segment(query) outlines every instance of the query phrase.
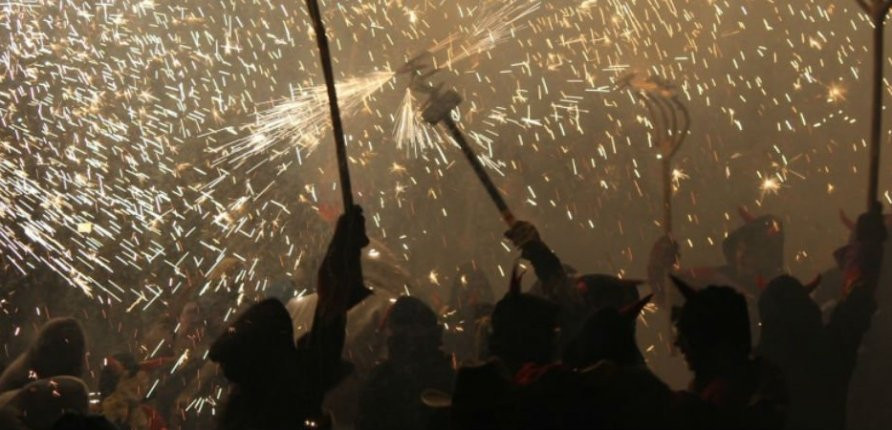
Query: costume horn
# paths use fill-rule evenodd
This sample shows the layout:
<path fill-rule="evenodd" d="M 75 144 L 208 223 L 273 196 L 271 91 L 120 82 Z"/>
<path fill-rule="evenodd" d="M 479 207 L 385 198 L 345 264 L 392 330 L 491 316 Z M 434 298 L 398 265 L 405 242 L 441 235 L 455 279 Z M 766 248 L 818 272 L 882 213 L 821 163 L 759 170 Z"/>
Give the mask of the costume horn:
<path fill-rule="evenodd" d="M 689 300 L 696 294 L 696 290 L 688 284 L 677 277 L 671 274 L 670 277 L 676 287 L 684 298 L 685 300 Z"/>
<path fill-rule="evenodd" d="M 738 208 L 738 212 L 740 216 L 745 222 L 745 223 L 749 223 L 754 222 L 756 218 L 747 208 L 743 206 L 739 206 Z"/>
<path fill-rule="evenodd" d="M 845 210 L 840 210 L 839 214 L 840 218 L 841 221 L 846 228 L 850 231 L 854 231 L 856 225 L 854 221 L 850 218 L 848 216 L 844 211 Z"/>
<path fill-rule="evenodd" d="M 625 306 L 619 310 L 620 315 L 632 319 L 636 318 L 644 308 L 651 300 L 653 298 L 653 294 L 651 294 L 630 305 Z"/>
<path fill-rule="evenodd" d="M 804 286 L 806 289 L 807 294 L 812 294 L 820 284 L 822 280 L 822 276 L 818 275 L 814 280 Z"/>

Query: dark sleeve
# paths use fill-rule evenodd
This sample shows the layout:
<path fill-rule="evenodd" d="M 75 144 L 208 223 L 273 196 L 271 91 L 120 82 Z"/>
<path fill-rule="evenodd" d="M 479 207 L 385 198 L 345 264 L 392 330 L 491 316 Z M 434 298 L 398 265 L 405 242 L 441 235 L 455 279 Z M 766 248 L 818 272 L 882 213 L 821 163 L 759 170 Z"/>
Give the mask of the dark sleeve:
<path fill-rule="evenodd" d="M 298 341 L 298 348 L 302 371 L 301 377 L 305 383 L 304 394 L 306 406 L 312 415 L 321 417 L 323 400 L 327 392 L 349 374 L 351 369 L 350 365 L 342 360 L 342 352 L 345 340 L 346 314 L 333 318 L 314 318 L 312 330 Z"/>
<path fill-rule="evenodd" d="M 567 277 L 562 263 L 556 254 L 542 241 L 535 240 L 525 244 L 522 250 L 522 257 L 530 261 L 533 266 L 536 275 L 543 287 L 543 291 L 547 297 L 554 299 L 561 296 L 562 290 L 565 286 Z"/>
<path fill-rule="evenodd" d="M 393 428 L 387 418 L 391 415 L 387 413 L 388 408 L 386 404 L 387 394 L 384 385 L 385 378 L 380 367 L 374 370 L 362 388 L 359 394 L 359 401 L 356 421 L 354 426 L 356 430 L 373 430 Z"/>
<path fill-rule="evenodd" d="M 832 313 L 827 328 L 828 336 L 842 358 L 846 371 L 850 374 L 855 364 L 857 352 L 864 335 L 870 327 L 872 317 L 878 307 L 872 291 L 868 288 L 856 287 L 844 300 L 839 303 Z"/>

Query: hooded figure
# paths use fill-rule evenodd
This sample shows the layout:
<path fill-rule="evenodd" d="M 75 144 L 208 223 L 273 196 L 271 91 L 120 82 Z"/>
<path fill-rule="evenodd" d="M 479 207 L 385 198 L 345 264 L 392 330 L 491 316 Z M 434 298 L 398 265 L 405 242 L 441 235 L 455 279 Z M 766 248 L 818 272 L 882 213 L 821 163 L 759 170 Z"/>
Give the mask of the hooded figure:
<path fill-rule="evenodd" d="M 712 286 L 698 291 L 676 278 L 672 278 L 685 301 L 684 306 L 673 310 L 673 319 L 677 332 L 676 344 L 695 376 L 688 391 L 715 411 L 711 425 L 716 428 L 763 429 L 783 428 L 786 403 L 785 390 L 777 371 L 763 362 L 751 358 L 751 339 L 747 303 L 743 296 L 732 288 Z"/>
<path fill-rule="evenodd" d="M 221 414 L 220 429 L 266 429 L 273 430 L 302 428 L 311 411 L 304 409 L 305 393 L 303 389 L 306 383 L 300 376 L 303 361 L 294 345 L 290 316 L 281 302 L 276 299 L 267 299 L 250 307 L 238 317 L 228 330 L 215 341 L 209 352 L 209 358 L 219 364 L 225 376 L 231 383 L 231 391 Z"/>
<path fill-rule="evenodd" d="M 375 429 L 421 429 L 444 428 L 448 425 L 448 416 L 435 409 L 429 408 L 422 403 L 422 391 L 432 389 L 445 393 L 451 393 L 454 376 L 450 358 L 441 351 L 442 330 L 433 311 L 421 301 L 412 297 L 401 297 L 390 307 L 384 322 L 387 333 L 388 358 L 372 370 L 371 375 L 360 394 L 359 414 L 356 425 L 358 430 Z"/>
<path fill-rule="evenodd" d="M 79 323 L 71 318 L 57 318 L 49 321 L 44 325 L 27 351 L 20 355 L 0 376 L 0 393 L 22 387 L 32 380 L 66 375 L 76 377 L 81 377 L 84 368 L 85 350 L 85 340 L 83 331 Z"/>

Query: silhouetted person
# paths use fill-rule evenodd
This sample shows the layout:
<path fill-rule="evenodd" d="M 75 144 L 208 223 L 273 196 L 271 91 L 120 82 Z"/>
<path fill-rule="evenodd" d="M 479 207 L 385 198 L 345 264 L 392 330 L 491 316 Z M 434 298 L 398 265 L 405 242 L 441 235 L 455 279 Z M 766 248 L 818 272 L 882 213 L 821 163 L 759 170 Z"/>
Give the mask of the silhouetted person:
<path fill-rule="evenodd" d="M 558 338 L 558 306 L 546 299 L 521 292 L 520 279 L 515 268 L 509 291 L 496 305 L 491 317 L 488 351 L 491 360 L 481 366 L 461 368 L 457 374 L 454 394 L 452 399 L 451 422 L 453 429 L 546 428 L 550 420 L 560 415 L 540 404 L 531 409 L 522 407 L 543 397 L 538 393 L 523 392 L 523 387 L 534 384 L 544 378 L 551 380 L 549 373 L 556 368 L 555 362 Z M 559 398 L 551 398 L 552 402 L 561 403 Z"/>
<path fill-rule="evenodd" d="M 668 386 L 656 377 L 647 366 L 637 345 L 635 333 L 636 318 L 652 297 L 648 297 L 623 308 L 605 307 L 589 316 L 574 339 L 570 341 L 564 351 L 563 363 L 577 371 L 580 387 L 569 387 L 580 391 L 572 400 L 573 406 L 566 420 L 574 428 L 585 428 L 588 423 L 601 423 L 603 428 L 626 429 L 680 428 L 680 411 L 675 410 L 674 395 Z"/>
<path fill-rule="evenodd" d="M 211 346 L 209 357 L 220 365 L 232 387 L 220 416 L 219 429 L 242 429 L 277 430 L 322 427 L 326 425 L 321 403 L 325 393 L 345 375 L 346 365 L 341 360 L 347 311 L 370 293 L 362 284 L 362 274 L 359 261 L 362 248 L 368 244 L 361 210 L 357 205 L 340 218 L 328 251 L 319 271 L 318 302 L 311 331 L 300 339 L 295 347 L 291 318 L 283 304 L 275 299 L 267 299 L 248 308 L 235 321 Z"/>
<path fill-rule="evenodd" d="M 595 274 L 579 275 L 563 264 L 559 258 L 542 239 L 535 226 L 525 221 L 518 221 L 504 234 L 521 252 L 521 257 L 531 262 L 537 278 L 537 282 L 532 289 L 532 293 L 546 298 L 559 305 L 559 322 L 562 336 L 560 342 L 564 343 L 575 335 L 583 321 L 590 313 L 605 307 L 613 307 L 618 308 L 632 304 L 640 298 L 636 287 L 642 281 L 624 280 L 609 275 Z"/>
<path fill-rule="evenodd" d="M 725 265 L 713 267 L 678 268 L 679 247 L 675 241 L 665 235 L 653 245 L 648 266 L 649 281 L 655 293 L 655 301 L 661 306 L 676 304 L 678 300 L 669 284 L 668 275 L 673 275 L 694 286 L 723 285 L 732 287 L 742 293 L 754 305 L 759 285 L 783 273 L 785 232 L 782 220 L 772 215 L 756 217 L 741 207 L 740 214 L 745 223 L 729 234 L 722 243 L 722 251 L 725 261 Z M 752 320 L 752 327 L 756 327 L 756 321 Z"/>
<path fill-rule="evenodd" d="M 11 427 L 0 427 L 15 429 L 19 427 L 30 430 L 51 430 L 56 422 L 66 413 L 71 412 L 82 414 L 86 413 L 88 409 L 88 387 L 78 378 L 70 376 L 59 376 L 33 381 L 20 388 L 0 394 L 0 410 L 4 411 L 0 415 L 7 415 L 0 420 L 8 420 L 4 424 Z"/>
<path fill-rule="evenodd" d="M 698 291 L 676 278 L 672 278 L 685 301 L 681 309 L 675 309 L 673 318 L 677 333 L 676 342 L 694 376 L 689 392 L 708 405 L 715 413 L 711 420 L 714 428 L 739 429 L 774 429 L 783 427 L 785 414 L 786 394 L 778 371 L 761 361 L 752 359 L 750 327 L 746 301 L 742 295 L 730 287 L 711 286 Z"/>
<path fill-rule="evenodd" d="M 33 380 L 65 375 L 76 377 L 81 377 L 84 369 L 85 351 L 85 338 L 81 326 L 76 320 L 69 318 L 58 318 L 49 321 L 42 327 L 36 338 L 31 344 L 28 350 L 22 354 L 6 368 L 0 377 L 0 393 L 21 387 Z"/>
<path fill-rule="evenodd" d="M 451 393 L 454 375 L 450 358 L 441 351 L 442 330 L 433 311 L 420 300 L 410 297 L 400 297 L 387 312 L 386 320 L 388 359 L 371 370 L 371 375 L 360 393 L 360 408 L 356 426 L 358 430 L 384 429 L 397 430 L 444 428 L 448 425 L 448 415 L 440 410 L 430 408 L 422 403 L 421 395 L 425 389 L 434 389 L 444 393 Z"/>
<path fill-rule="evenodd" d="M 892 359 L 892 312 L 888 311 L 892 308 L 892 251 L 888 239 L 884 244 L 884 249 L 878 286 L 875 294 L 877 305 L 881 311 L 875 313 L 871 322 L 871 327 L 865 335 L 859 350 L 858 362 L 854 370 L 850 384 L 848 416 L 848 428 L 866 430 L 884 430 L 892 419 L 892 408 L 887 407 L 892 401 L 892 366 L 888 366 Z M 887 232 L 892 230 L 892 215 L 886 214 L 884 218 Z M 835 284 L 834 295 L 838 297 L 840 281 Z"/>
<path fill-rule="evenodd" d="M 760 295 L 759 306 L 763 327 L 757 353 L 781 367 L 790 396 L 790 408 L 787 429 L 845 429 L 849 384 L 857 359 L 857 353 L 877 306 L 874 296 L 878 268 L 882 259 L 882 246 L 886 233 L 881 214 L 875 212 L 860 218 L 855 240 L 840 252 L 846 275 L 847 287 L 838 286 L 843 295 L 825 325 L 820 308 L 809 295 L 818 286 L 818 280 L 806 286 L 793 277 L 781 276 L 771 281 Z"/>

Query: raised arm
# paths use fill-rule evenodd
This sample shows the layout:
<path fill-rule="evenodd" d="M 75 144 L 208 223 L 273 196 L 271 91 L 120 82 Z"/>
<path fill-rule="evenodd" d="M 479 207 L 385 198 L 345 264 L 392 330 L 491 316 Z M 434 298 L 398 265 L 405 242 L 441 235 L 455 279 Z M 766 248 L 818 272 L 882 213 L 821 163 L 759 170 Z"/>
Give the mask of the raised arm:
<path fill-rule="evenodd" d="M 877 204 L 874 209 L 860 217 L 851 243 L 837 252 L 836 256 L 844 272 L 844 282 L 841 301 L 831 315 L 828 325 L 829 332 L 849 365 L 850 369 L 854 367 L 856 354 L 864 334 L 869 328 L 872 317 L 877 307 L 875 295 L 882 267 L 884 244 L 887 237 L 881 206 Z"/>
<path fill-rule="evenodd" d="M 349 310 L 371 294 L 370 290 L 364 286 L 361 265 L 361 257 L 362 249 L 369 244 L 365 229 L 365 221 L 362 210 L 359 206 L 354 206 L 339 218 L 333 238 L 318 273 L 317 293 L 319 298 L 311 331 L 298 341 L 298 348 L 307 362 L 305 375 L 309 389 L 307 394 L 314 410 L 320 412 L 324 395 L 347 374 L 348 365 L 340 360 L 345 340 L 346 315 Z"/>
<path fill-rule="evenodd" d="M 518 221 L 504 234 L 521 252 L 521 257 L 529 261 L 532 265 L 536 275 L 542 285 L 542 293 L 548 298 L 558 303 L 563 302 L 566 298 L 568 282 L 566 273 L 562 263 L 555 253 L 545 244 L 534 225 L 525 221 Z"/>
<path fill-rule="evenodd" d="M 668 276 L 677 268 L 679 259 L 679 248 L 677 243 L 668 236 L 664 235 L 654 243 L 649 258 L 647 270 L 648 272 L 648 279 L 654 294 L 654 301 L 661 307 L 668 305 L 671 301 L 669 300 L 671 288 Z"/>

